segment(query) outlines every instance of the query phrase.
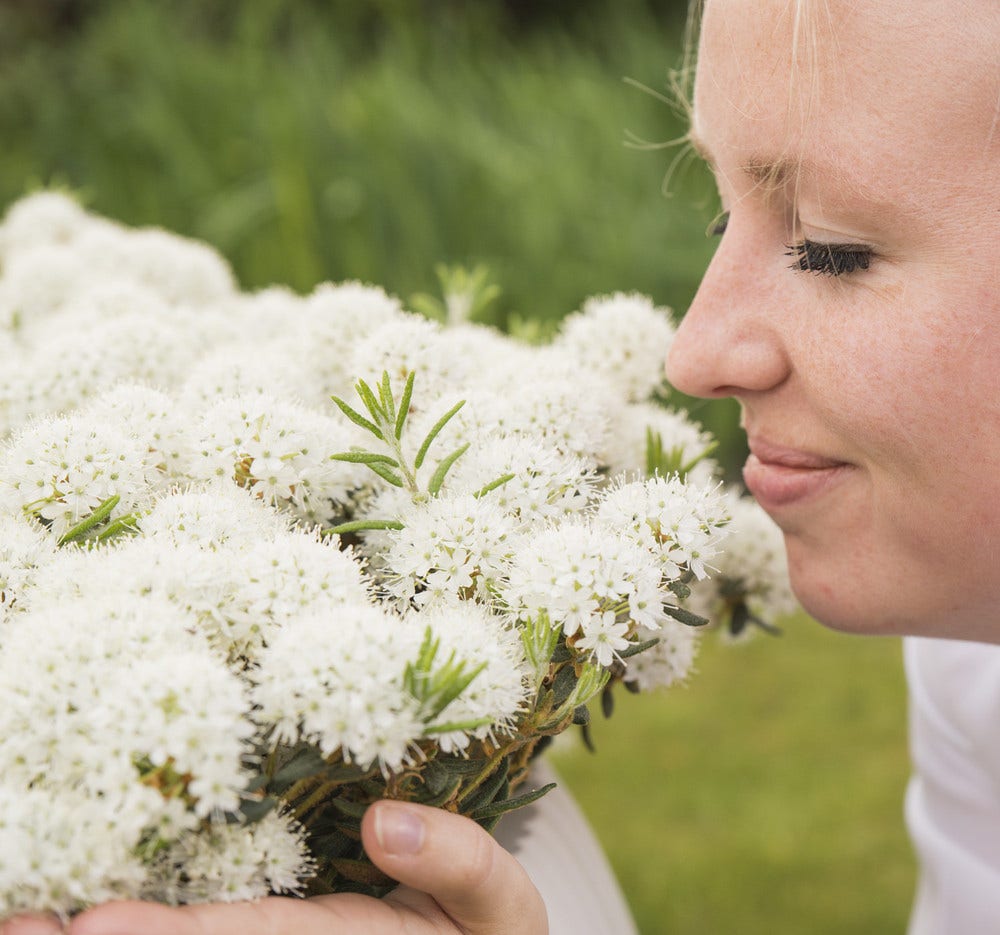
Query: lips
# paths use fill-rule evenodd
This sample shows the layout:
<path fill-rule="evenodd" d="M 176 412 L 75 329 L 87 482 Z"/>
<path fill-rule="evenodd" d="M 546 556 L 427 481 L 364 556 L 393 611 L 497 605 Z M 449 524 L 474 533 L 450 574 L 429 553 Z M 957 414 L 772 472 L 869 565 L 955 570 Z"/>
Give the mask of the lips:
<path fill-rule="evenodd" d="M 751 452 L 743 471 L 744 481 L 750 491 L 765 510 L 771 511 L 816 498 L 845 476 L 852 467 L 848 462 L 836 460 L 807 450 L 783 446 L 759 437 L 750 437 Z"/>

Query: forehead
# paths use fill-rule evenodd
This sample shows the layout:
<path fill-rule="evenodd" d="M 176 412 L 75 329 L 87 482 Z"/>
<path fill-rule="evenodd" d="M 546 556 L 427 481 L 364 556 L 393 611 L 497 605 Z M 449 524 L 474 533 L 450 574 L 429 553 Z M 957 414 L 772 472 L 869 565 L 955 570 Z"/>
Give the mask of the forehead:
<path fill-rule="evenodd" d="M 1000 102 L 1000 4 L 993 0 L 742 0 L 706 0 L 702 29 L 692 130 L 717 160 L 815 162 L 833 159 L 856 164 L 877 176 L 889 164 L 906 190 L 935 166 L 969 168 L 995 181 L 1000 160 L 1000 129 L 996 125 Z"/>

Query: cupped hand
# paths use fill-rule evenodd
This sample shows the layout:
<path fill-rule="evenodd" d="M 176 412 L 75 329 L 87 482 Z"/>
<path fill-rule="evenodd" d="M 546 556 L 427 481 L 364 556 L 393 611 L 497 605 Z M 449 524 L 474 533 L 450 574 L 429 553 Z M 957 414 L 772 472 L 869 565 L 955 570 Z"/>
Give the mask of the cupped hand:
<path fill-rule="evenodd" d="M 546 935 L 548 928 L 543 901 L 518 862 L 473 821 L 435 808 L 384 801 L 370 807 L 362 824 L 363 843 L 372 862 L 402 884 L 381 901 L 358 895 L 323 896 L 305 900 L 274 897 L 251 903 L 213 904 L 172 907 L 140 902 L 118 902 L 95 907 L 72 920 L 68 935 L 459 935 Z M 9 921 L 0 931 L 0 935 L 56 935 L 64 930 L 51 918 L 28 916 Z"/>

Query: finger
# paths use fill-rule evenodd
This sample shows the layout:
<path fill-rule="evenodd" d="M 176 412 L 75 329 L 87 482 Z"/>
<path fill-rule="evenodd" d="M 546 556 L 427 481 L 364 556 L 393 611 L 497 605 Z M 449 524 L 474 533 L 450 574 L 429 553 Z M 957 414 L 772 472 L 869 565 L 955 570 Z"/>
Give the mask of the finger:
<path fill-rule="evenodd" d="M 54 916 L 33 914 L 15 917 L 0 925 L 0 935 L 60 935 L 63 931 L 63 927 L 60 921 Z"/>
<path fill-rule="evenodd" d="M 275 897 L 258 901 L 227 904 L 207 904 L 173 907 L 152 903 L 124 901 L 106 904 L 90 910 L 77 917 L 68 929 L 69 935 L 334 935 L 395 935 L 404 931 L 395 908 L 376 900 L 349 894 L 309 900 Z"/>
<path fill-rule="evenodd" d="M 439 809 L 383 800 L 369 808 L 362 823 L 362 837 L 367 854 L 380 869 L 413 890 L 429 893 L 464 933 L 474 935 L 546 935 L 548 928 L 544 904 L 521 865 L 486 832 L 473 821 Z M 400 902 L 410 901 L 412 893 L 402 889 L 386 898 Z"/>

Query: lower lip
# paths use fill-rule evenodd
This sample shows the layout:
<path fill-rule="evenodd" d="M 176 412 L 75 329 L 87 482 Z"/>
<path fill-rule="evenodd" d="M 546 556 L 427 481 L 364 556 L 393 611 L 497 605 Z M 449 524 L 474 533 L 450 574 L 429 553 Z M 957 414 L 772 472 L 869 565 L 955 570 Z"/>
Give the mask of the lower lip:
<path fill-rule="evenodd" d="M 826 491 L 844 477 L 850 471 L 850 464 L 841 464 L 819 467 L 799 467 L 762 461 L 751 453 L 743 469 L 743 476 L 747 487 L 761 506 L 768 511 L 813 499 Z"/>

